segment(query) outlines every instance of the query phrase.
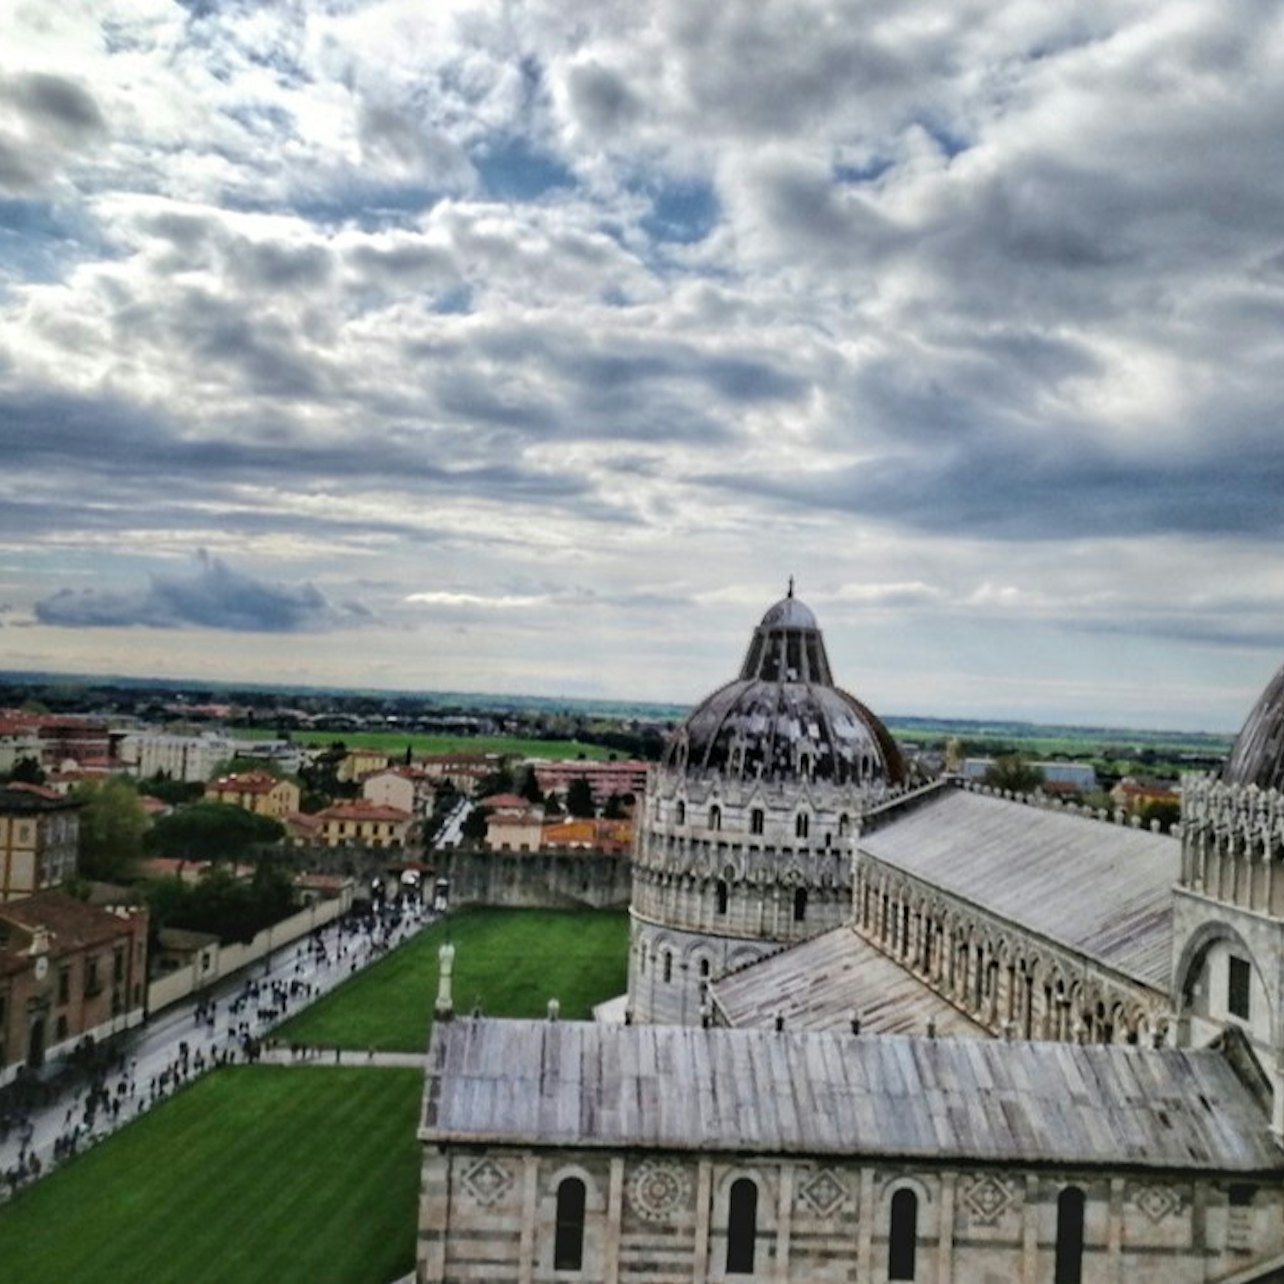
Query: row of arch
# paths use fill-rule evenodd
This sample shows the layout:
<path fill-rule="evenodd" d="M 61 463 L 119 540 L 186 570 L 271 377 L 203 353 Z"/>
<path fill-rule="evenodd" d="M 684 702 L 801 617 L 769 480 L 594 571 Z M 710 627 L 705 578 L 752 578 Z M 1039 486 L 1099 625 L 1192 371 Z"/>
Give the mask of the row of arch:
<path fill-rule="evenodd" d="M 903 877 L 865 861 L 858 874 L 855 921 L 862 934 L 988 1029 L 1026 1039 L 1115 1043 L 1135 1043 L 1159 1038 L 1167 1028 L 1167 1014 L 1153 1010 L 1159 997 L 1087 980 L 1064 969 L 1056 955 L 1044 955 L 1019 935 L 1013 941 L 994 933 L 989 925 L 956 906 L 927 894 Z"/>
<path fill-rule="evenodd" d="M 725 813 L 720 802 L 710 803 L 702 816 L 692 822 L 714 832 L 722 832 Z M 767 810 L 760 806 L 754 806 L 747 811 L 747 832 L 751 835 L 762 835 L 765 831 Z M 798 808 L 793 814 L 793 831 L 796 838 L 805 839 L 809 837 L 813 812 Z M 674 803 L 673 823 L 677 826 L 688 825 L 688 809 L 686 800 L 679 798 Z M 850 813 L 843 812 L 838 815 L 835 833 L 840 840 L 850 836 L 852 827 Z"/>
<path fill-rule="evenodd" d="M 851 854 L 834 849 L 780 847 L 772 844 L 715 842 L 666 836 L 644 835 L 637 852 L 635 866 L 647 867 L 679 877 L 720 875 L 730 881 L 762 885 L 783 881 L 802 881 L 848 887 L 851 882 Z"/>
<path fill-rule="evenodd" d="M 750 1176 L 737 1176 L 728 1186 L 726 1209 L 725 1275 L 753 1275 L 758 1257 L 760 1192 L 758 1181 Z M 586 1225 L 587 1189 L 584 1179 L 573 1175 L 560 1180 L 556 1193 L 553 1266 L 555 1272 L 579 1272 L 583 1270 Z M 893 1190 L 888 1207 L 886 1257 L 888 1281 L 914 1281 L 918 1276 L 918 1244 L 919 1196 L 911 1186 L 903 1185 Z M 1081 1188 L 1071 1185 L 1060 1190 L 1057 1202 L 1054 1284 L 1082 1284 L 1085 1196 Z"/>
<path fill-rule="evenodd" d="M 736 879 L 729 868 L 719 877 L 676 875 L 634 867 L 632 907 L 637 915 L 686 931 L 758 938 L 768 941 L 798 940 L 847 921 L 850 914 L 851 896 L 849 889 L 824 876 L 810 881 L 797 871 L 783 870 L 771 882 L 755 883 Z"/>

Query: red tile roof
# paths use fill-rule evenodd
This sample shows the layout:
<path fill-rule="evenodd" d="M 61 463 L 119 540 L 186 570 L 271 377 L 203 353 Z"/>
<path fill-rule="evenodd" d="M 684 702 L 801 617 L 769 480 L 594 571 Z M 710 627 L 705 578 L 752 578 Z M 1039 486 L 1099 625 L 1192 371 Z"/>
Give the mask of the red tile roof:
<path fill-rule="evenodd" d="M 44 928 L 52 934 L 56 951 L 74 950 L 100 944 L 130 933 L 132 926 L 131 921 L 84 903 L 60 891 L 49 890 L 36 893 L 29 897 L 0 906 L 0 925 L 11 924 L 28 935 L 33 929 Z"/>

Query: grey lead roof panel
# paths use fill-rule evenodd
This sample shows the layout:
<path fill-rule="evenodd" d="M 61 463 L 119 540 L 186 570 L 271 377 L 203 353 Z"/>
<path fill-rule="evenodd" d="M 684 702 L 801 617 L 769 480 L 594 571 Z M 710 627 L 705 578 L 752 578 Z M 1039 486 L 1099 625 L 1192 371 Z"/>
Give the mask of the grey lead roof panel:
<path fill-rule="evenodd" d="M 1270 1139 L 1266 1118 L 1220 1053 L 1213 1049 L 1184 1050 L 816 1032 L 649 1026 L 466 1018 L 434 1028 L 420 1136 L 423 1141 L 768 1153 L 831 1154 L 1118 1166 L 1226 1172 L 1284 1172 L 1284 1155 Z"/>
<path fill-rule="evenodd" d="M 858 850 L 1014 923 L 1074 949 L 1158 990 L 1167 991 L 1171 966 L 1172 888 L 1180 873 L 1180 845 L 1175 838 L 1053 810 L 946 787 L 858 838 Z"/>
<path fill-rule="evenodd" d="M 715 1002 L 732 1026 L 771 1026 L 777 1013 L 783 1014 L 789 1028 L 815 1030 L 848 1028 L 854 1010 L 859 1011 L 864 1033 L 925 1033 L 929 1019 L 935 1022 L 938 1035 L 988 1037 L 987 1031 L 890 958 L 864 940 L 850 927 L 839 927 L 748 966 L 713 983 L 712 991 Z"/>

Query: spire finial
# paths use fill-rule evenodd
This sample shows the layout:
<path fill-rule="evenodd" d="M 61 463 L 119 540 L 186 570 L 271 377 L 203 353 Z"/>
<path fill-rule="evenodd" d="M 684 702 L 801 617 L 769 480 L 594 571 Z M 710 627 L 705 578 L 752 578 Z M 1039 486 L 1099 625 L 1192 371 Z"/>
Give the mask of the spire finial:
<path fill-rule="evenodd" d="M 791 574 L 788 581 L 788 587 L 787 598 L 792 599 L 794 595 L 794 576 Z"/>

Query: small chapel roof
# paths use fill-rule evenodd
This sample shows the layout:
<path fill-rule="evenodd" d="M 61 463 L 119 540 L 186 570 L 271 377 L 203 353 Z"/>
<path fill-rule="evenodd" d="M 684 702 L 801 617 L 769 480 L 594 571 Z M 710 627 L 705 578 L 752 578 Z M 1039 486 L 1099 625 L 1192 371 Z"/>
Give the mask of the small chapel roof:
<path fill-rule="evenodd" d="M 467 1018 L 436 1025 L 430 1045 L 420 1140 L 426 1143 L 632 1148 L 737 1153 L 867 1156 L 1256 1173 L 1284 1171 L 1284 1155 L 1270 1138 L 1265 1115 L 1219 1051 L 814 1032 Z"/>
<path fill-rule="evenodd" d="M 873 826 L 856 841 L 859 851 L 1013 923 L 1016 935 L 1036 934 L 1071 948 L 1146 985 L 1167 993 L 1172 962 L 1172 887 L 1180 875 L 1180 843 L 1172 837 L 1034 805 L 982 795 L 946 785 L 880 824 L 877 812 L 870 817 Z"/>

